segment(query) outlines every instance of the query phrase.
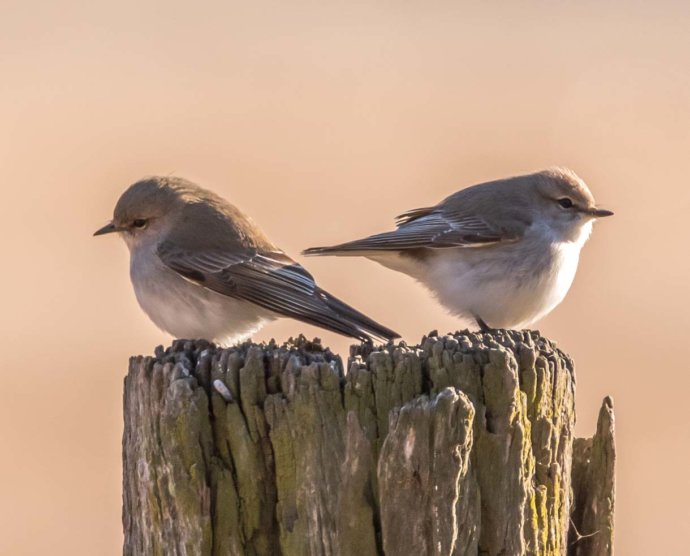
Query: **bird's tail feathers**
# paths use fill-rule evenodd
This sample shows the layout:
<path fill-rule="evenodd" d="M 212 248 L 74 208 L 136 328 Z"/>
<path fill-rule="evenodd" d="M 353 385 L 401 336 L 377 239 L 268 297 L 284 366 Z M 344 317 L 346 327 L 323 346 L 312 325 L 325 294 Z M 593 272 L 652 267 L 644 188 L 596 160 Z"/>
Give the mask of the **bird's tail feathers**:
<path fill-rule="evenodd" d="M 332 246 L 326 246 L 309 248 L 302 251 L 302 255 L 309 256 L 326 256 L 330 255 L 339 256 L 360 256 L 364 255 L 368 252 L 377 251 L 377 249 L 372 249 L 367 240 L 370 238 L 366 238 L 361 240 L 357 240 Z"/>
<path fill-rule="evenodd" d="M 315 293 L 325 304 L 329 313 L 327 321 L 321 320 L 317 325 L 331 329 L 335 332 L 357 338 L 363 341 L 376 340 L 386 342 L 401 337 L 398 333 L 378 323 L 324 290 L 317 288 Z"/>

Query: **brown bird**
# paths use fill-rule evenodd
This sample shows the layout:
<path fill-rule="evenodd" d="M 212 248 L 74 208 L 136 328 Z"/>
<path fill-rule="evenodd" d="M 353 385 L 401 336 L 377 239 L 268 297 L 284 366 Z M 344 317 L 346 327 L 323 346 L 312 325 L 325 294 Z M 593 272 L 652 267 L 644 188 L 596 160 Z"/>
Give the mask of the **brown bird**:
<path fill-rule="evenodd" d="M 379 324 L 317 286 L 311 274 L 271 242 L 253 222 L 238 209 L 217 195 L 183 179 L 177 178 L 152 177 L 135 183 L 124 192 L 115 207 L 113 220 L 94 234 L 119 233 L 130 249 L 130 275 L 138 302 L 144 311 L 158 327 L 179 338 L 203 338 L 227 344 L 242 340 L 268 322 L 280 317 L 289 317 L 364 341 L 374 339 L 387 341 L 400 336 L 396 332 Z"/>

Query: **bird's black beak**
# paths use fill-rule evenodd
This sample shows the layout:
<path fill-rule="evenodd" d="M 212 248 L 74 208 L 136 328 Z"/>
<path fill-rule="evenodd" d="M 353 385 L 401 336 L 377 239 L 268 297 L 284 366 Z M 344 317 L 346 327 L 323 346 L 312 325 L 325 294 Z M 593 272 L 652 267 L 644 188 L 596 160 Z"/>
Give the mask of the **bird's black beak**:
<path fill-rule="evenodd" d="M 111 233 L 120 231 L 122 230 L 113 223 L 111 222 L 96 231 L 93 235 L 93 236 L 97 236 Z"/>
<path fill-rule="evenodd" d="M 595 218 L 599 218 L 611 216 L 614 214 L 612 211 L 604 209 L 586 208 L 580 212 L 582 212 L 586 214 Z"/>
<path fill-rule="evenodd" d="M 614 212 L 604 209 L 595 209 L 592 211 L 592 215 L 597 218 L 612 216 Z"/>

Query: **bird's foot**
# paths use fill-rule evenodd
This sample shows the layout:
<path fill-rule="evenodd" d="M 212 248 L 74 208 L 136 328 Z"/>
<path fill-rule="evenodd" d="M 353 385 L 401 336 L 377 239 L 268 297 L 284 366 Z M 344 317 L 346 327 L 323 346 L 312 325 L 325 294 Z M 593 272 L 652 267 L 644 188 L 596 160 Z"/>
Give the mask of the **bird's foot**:
<path fill-rule="evenodd" d="M 479 327 L 481 332 L 485 333 L 489 333 L 494 331 L 496 329 L 494 329 L 487 325 L 487 324 L 484 320 L 479 317 L 475 315 L 474 317 Z"/>

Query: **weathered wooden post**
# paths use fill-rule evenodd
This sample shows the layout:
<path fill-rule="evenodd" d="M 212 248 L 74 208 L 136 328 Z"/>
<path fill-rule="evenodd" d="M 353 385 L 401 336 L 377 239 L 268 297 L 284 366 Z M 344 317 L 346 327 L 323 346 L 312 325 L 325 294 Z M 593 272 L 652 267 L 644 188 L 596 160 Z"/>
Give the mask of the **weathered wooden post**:
<path fill-rule="evenodd" d="M 280 346 L 274 343 L 219 349 L 207 343 L 176 341 L 169 350 L 157 349 L 155 357 L 132 357 L 125 382 L 123 455 L 125 555 L 413 555 L 439 554 L 482 555 L 554 554 L 601 555 L 612 554 L 615 457 L 612 402 L 605 399 L 594 439 L 573 439 L 575 382 L 572 360 L 536 332 L 499 330 L 489 334 L 464 332 L 449 336 L 428 335 L 419 346 L 355 347 L 351 351 L 346 374 L 339 357 L 304 338 Z"/>

